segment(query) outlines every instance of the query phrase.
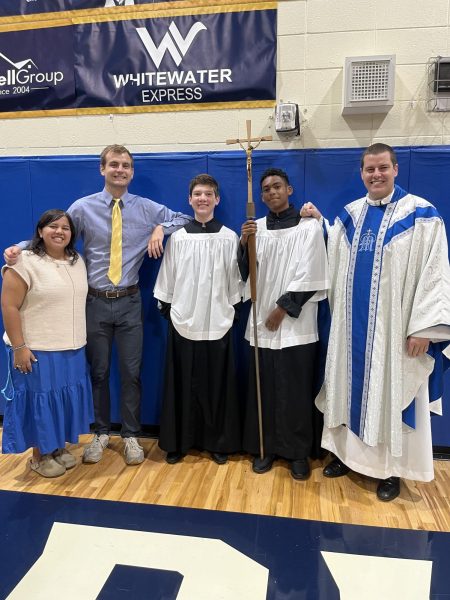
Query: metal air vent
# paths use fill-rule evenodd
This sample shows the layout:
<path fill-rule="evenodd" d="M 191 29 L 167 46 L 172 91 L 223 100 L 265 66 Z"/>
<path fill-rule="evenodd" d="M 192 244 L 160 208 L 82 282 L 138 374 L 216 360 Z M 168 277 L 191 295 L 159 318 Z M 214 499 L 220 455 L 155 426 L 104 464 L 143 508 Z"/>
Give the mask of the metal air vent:
<path fill-rule="evenodd" d="M 343 114 L 364 114 L 387 112 L 394 104 L 395 54 L 385 56 L 357 57 L 349 57 L 345 59 L 344 76 L 343 103 Z"/>
<path fill-rule="evenodd" d="M 450 112 L 450 57 L 437 56 L 428 60 L 428 83 L 427 110 L 435 112 Z"/>

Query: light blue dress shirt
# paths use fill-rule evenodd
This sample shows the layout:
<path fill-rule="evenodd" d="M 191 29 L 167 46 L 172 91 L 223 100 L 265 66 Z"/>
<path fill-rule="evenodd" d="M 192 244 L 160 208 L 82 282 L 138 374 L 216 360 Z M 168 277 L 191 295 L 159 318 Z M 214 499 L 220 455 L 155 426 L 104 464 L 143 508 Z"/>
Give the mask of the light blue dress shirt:
<path fill-rule="evenodd" d="M 138 273 L 147 250 L 148 241 L 155 226 L 159 224 L 163 226 L 165 234 L 169 234 L 185 225 L 193 218 L 179 212 L 175 212 L 166 207 L 151 200 L 127 192 L 122 196 L 120 204 L 122 213 L 122 278 L 116 287 L 120 288 L 127 287 L 138 283 Z M 91 287 L 99 290 L 114 289 L 115 287 L 107 276 L 110 258 L 111 228 L 113 197 L 105 190 L 79 199 L 72 204 L 67 211 L 73 220 L 78 234 L 83 240 L 85 258 L 88 276 L 88 282 Z"/>

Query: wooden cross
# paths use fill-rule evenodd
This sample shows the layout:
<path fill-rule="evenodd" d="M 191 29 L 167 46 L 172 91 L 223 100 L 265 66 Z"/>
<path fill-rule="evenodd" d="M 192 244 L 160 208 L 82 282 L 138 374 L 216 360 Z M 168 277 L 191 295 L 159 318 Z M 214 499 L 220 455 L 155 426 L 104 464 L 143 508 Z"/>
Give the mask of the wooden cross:
<path fill-rule="evenodd" d="M 251 137 L 251 120 L 246 120 L 247 138 L 241 139 L 232 139 L 226 140 L 226 145 L 235 144 L 239 144 L 246 153 L 247 161 L 248 198 L 247 203 L 247 209 L 246 214 L 247 218 L 255 218 L 255 206 L 253 201 L 252 178 L 252 153 L 255 148 L 257 148 L 262 141 L 271 141 L 273 136 L 265 136 L 254 138 Z M 242 144 L 246 142 L 247 144 L 247 148 Z M 256 142 L 256 144 L 252 146 L 252 142 Z"/>
<path fill-rule="evenodd" d="M 260 458 L 264 460 L 263 423 L 262 406 L 260 384 L 259 355 L 258 346 L 256 305 L 257 295 L 256 283 L 257 273 L 256 248 L 256 242 L 255 235 L 253 234 L 248 237 L 247 247 L 248 251 L 249 265 L 250 287 L 253 316 L 252 314 L 253 322 L 255 358 L 255 369 L 257 400 L 258 417 L 260 448 Z M 251 121 L 247 119 L 246 123 L 247 135 L 247 139 L 232 139 L 226 140 L 226 145 L 235 144 L 239 144 L 246 154 L 246 160 L 248 191 L 246 214 L 247 219 L 255 219 L 255 205 L 253 200 L 252 181 L 252 152 L 263 141 L 272 141 L 272 136 L 264 136 L 256 138 L 251 138 Z M 242 144 L 247 143 L 246 147 Z"/>

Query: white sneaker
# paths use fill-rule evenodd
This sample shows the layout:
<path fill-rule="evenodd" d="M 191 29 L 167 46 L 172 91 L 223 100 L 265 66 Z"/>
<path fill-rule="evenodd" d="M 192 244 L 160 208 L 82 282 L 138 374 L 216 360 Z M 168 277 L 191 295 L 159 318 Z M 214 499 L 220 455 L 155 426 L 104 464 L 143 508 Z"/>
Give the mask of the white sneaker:
<path fill-rule="evenodd" d="M 83 463 L 96 463 L 100 461 L 102 457 L 104 449 L 108 446 L 109 442 L 109 435 L 105 434 L 96 434 L 93 439 L 91 443 L 84 449 L 83 456 Z"/>
<path fill-rule="evenodd" d="M 144 459 L 143 447 L 139 445 L 137 438 L 133 437 L 124 438 L 124 442 L 125 446 L 124 451 L 125 460 L 126 464 L 130 465 L 134 465 L 142 463 Z"/>

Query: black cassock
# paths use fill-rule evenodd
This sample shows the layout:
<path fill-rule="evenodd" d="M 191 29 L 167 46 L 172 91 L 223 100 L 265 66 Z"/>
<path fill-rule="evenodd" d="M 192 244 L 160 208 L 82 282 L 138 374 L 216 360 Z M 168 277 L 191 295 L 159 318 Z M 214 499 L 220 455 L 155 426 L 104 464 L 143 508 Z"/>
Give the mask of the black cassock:
<path fill-rule="evenodd" d="M 161 416 L 159 446 L 167 452 L 177 451 L 184 454 L 191 448 L 222 453 L 233 453 L 241 450 L 240 410 L 237 399 L 233 351 L 232 330 L 219 340 L 209 341 L 192 341 L 180 336 L 170 322 L 169 324 L 164 385 L 164 397 Z"/>

